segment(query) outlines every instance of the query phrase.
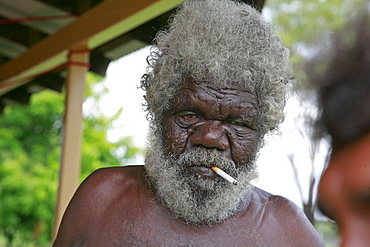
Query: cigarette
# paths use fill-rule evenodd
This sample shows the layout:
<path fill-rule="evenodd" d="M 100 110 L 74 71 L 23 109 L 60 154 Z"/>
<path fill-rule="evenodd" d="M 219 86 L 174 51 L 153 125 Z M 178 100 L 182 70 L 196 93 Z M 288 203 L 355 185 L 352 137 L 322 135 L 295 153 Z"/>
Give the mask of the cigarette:
<path fill-rule="evenodd" d="M 235 185 L 237 185 L 237 181 L 232 177 L 225 172 L 219 168 L 214 166 L 215 167 L 211 167 L 212 170 L 220 176 L 229 182 Z"/>

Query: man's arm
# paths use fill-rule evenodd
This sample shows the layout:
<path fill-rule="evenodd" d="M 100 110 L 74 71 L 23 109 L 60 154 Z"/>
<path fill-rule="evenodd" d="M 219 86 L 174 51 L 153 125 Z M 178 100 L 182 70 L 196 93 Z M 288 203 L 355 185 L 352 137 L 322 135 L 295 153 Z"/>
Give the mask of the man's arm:
<path fill-rule="evenodd" d="M 100 212 L 99 211 L 100 194 L 104 195 L 104 192 L 99 192 L 99 187 L 106 187 L 103 180 L 106 175 L 104 170 L 97 170 L 90 175 L 81 185 L 77 190 L 69 204 L 64 215 L 59 229 L 58 234 L 53 246 L 72 246 L 76 245 L 83 240 L 84 233 L 86 233 L 86 227 L 91 224 L 92 217 L 94 216 L 99 217 Z"/>

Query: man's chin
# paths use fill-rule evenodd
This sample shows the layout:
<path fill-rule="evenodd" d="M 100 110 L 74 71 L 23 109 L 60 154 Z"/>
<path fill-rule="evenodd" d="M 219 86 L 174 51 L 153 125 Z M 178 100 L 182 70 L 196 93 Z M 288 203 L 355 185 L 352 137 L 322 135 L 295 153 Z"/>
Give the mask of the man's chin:
<path fill-rule="evenodd" d="M 145 168 L 147 172 L 148 180 L 163 204 L 177 217 L 181 218 L 188 223 L 196 225 L 203 224 L 211 224 L 225 219 L 238 211 L 240 207 L 245 201 L 245 197 L 251 187 L 250 181 L 256 177 L 255 169 L 248 169 L 245 167 L 237 169 L 234 163 L 216 154 L 211 156 L 207 156 L 199 152 L 193 152 L 190 154 L 185 154 L 175 160 L 165 155 L 159 145 L 151 145 L 147 151 L 147 158 Z M 188 167 L 210 167 L 216 163 L 229 174 L 237 178 L 238 182 L 237 186 L 233 185 L 217 175 L 210 173 L 202 168 L 196 168 L 197 172 L 190 171 Z"/>
<path fill-rule="evenodd" d="M 151 180 L 159 198 L 161 199 L 162 203 L 170 209 L 174 215 L 193 225 L 199 225 L 216 223 L 227 218 L 238 211 L 238 209 L 243 202 L 243 198 L 247 192 L 248 188 L 244 187 L 234 188 L 236 187 L 225 180 L 221 178 L 208 178 L 200 177 L 194 174 L 187 174 L 185 177 L 178 174 L 167 175 L 160 177 L 152 177 Z"/>

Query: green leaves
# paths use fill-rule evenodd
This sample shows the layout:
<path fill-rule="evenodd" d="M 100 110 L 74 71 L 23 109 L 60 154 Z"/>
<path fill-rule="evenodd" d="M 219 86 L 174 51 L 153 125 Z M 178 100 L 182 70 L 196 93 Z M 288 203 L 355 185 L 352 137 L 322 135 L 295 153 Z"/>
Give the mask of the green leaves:
<path fill-rule="evenodd" d="M 0 246 L 50 246 L 59 173 L 61 146 L 61 140 L 64 106 L 64 93 L 60 94 L 49 90 L 46 90 L 32 96 L 30 105 L 26 106 L 19 105 L 7 106 L 3 115 L 0 116 L 0 214 Z M 91 172 L 101 167 L 120 165 L 134 157 L 143 153 L 143 150 L 132 146 L 131 137 L 123 138 L 114 144 L 107 141 L 107 133 L 112 119 L 104 116 L 98 109 L 93 114 L 85 113 L 82 152 L 81 181 L 87 177 Z M 87 85 L 87 96 L 96 105 L 101 94 L 89 89 L 100 82 L 101 77 L 89 73 Z M 118 118 L 123 111 L 119 110 L 112 118 Z M 113 150 L 126 150 L 120 153 Z"/>
<path fill-rule="evenodd" d="M 354 0 L 352 1 L 338 0 L 270 0 L 266 2 L 263 12 L 268 16 L 276 27 L 278 34 L 291 51 L 291 60 L 298 82 L 304 84 L 304 76 L 302 72 L 303 63 L 309 58 L 317 52 L 317 46 L 326 41 L 326 37 L 331 35 L 332 31 L 336 30 L 343 26 L 345 22 L 352 13 L 354 8 L 365 0 Z"/>

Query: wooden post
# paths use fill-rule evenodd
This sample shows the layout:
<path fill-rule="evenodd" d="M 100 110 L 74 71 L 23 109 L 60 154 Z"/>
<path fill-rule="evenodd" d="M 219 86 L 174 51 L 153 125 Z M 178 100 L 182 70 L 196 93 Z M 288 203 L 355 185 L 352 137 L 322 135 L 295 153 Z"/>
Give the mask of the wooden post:
<path fill-rule="evenodd" d="M 89 59 L 89 51 L 87 45 L 87 41 L 74 46 L 70 51 L 69 58 L 69 65 L 67 69 L 66 88 L 65 110 L 63 131 L 62 140 L 62 144 L 61 165 L 59 173 L 59 185 L 53 233 L 53 240 L 54 240 L 58 231 L 60 223 L 66 208 L 77 188 L 79 184 L 80 176 L 81 150 L 82 130 L 82 106 L 85 95 L 85 82 Z"/>

